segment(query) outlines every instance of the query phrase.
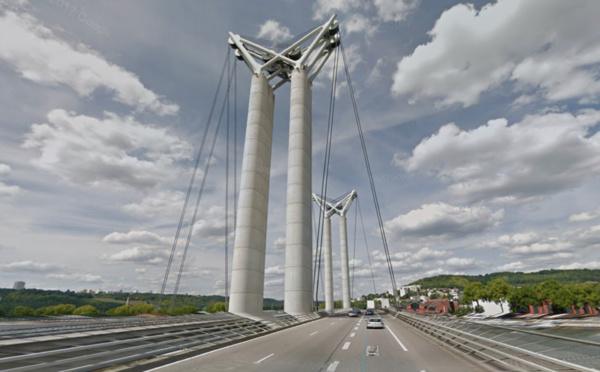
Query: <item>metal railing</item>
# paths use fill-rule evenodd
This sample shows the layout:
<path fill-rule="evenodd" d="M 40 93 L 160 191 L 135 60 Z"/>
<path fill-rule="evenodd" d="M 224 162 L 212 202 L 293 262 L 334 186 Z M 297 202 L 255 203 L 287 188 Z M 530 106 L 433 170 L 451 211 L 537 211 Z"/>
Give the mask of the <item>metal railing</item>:
<path fill-rule="evenodd" d="M 399 312 L 392 315 L 405 322 L 428 335 L 456 349 L 464 352 L 486 364 L 501 370 L 520 371 L 599 371 L 594 368 L 573 363 L 520 347 L 516 346 L 487 337 L 446 325 L 442 322 L 428 320 L 417 316 L 405 314 Z"/>

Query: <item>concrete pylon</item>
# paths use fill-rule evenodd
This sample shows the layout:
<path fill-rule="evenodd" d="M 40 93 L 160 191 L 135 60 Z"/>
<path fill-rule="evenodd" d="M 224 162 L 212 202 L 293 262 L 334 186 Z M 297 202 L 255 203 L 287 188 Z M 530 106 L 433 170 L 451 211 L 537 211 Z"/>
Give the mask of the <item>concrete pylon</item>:
<path fill-rule="evenodd" d="M 304 314 L 312 312 L 312 213 L 311 204 L 312 170 L 311 97 L 311 84 L 304 69 L 297 69 L 292 72 L 291 85 L 288 166 L 287 193 L 286 227 L 285 271 L 284 292 L 284 311 L 289 314 Z"/>
<path fill-rule="evenodd" d="M 342 286 L 342 302 L 344 310 L 348 310 L 351 308 L 350 287 L 349 262 L 348 254 L 347 233 L 347 219 L 345 213 L 340 216 L 339 230 L 340 236 L 340 262 L 341 266 Z"/>
<path fill-rule="evenodd" d="M 252 75 L 242 168 L 233 256 L 229 311 L 233 313 L 256 315 L 263 311 L 264 277 L 268 203 L 272 142 L 274 101 L 273 91 L 265 76 L 261 74 Z"/>
<path fill-rule="evenodd" d="M 331 224 L 331 220 L 330 216 L 326 216 L 324 220 L 323 233 L 323 242 L 324 264 L 325 270 L 324 268 L 325 306 L 325 311 L 331 314 L 335 313 L 334 312 L 333 278 L 332 251 Z"/>

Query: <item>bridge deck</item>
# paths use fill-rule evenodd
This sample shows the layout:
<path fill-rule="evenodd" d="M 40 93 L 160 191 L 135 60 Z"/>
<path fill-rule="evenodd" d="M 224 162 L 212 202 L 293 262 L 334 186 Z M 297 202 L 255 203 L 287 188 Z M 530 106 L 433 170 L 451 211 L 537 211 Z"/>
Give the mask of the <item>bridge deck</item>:
<path fill-rule="evenodd" d="M 457 371 L 464 372 L 485 370 L 482 366 L 453 353 L 424 337 L 409 326 L 390 316 L 384 316 L 386 329 L 366 330 L 366 319 L 339 317 L 322 319 L 208 353 L 154 369 L 158 371 L 193 371 L 214 372 L 227 370 L 250 371 L 323 371 L 332 372 L 355 371 L 393 371 L 397 370 L 416 371 Z M 368 357 L 366 351 L 370 345 L 374 355 Z"/>

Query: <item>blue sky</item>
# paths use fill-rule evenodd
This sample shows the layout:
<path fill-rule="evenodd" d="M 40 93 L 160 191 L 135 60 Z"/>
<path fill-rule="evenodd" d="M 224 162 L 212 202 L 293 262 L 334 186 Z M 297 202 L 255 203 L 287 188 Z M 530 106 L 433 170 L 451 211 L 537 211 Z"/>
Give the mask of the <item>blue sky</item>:
<path fill-rule="evenodd" d="M 400 283 L 439 273 L 482 273 L 503 270 L 531 271 L 546 268 L 600 268 L 600 197 L 598 193 L 600 165 L 600 76 L 600 30 L 594 25 L 600 6 L 596 1 L 514 1 L 483 2 L 372 0 L 207 2 L 187 1 L 0 1 L 0 250 L 0 286 L 11 286 L 14 280 L 26 280 L 30 288 L 158 290 L 192 164 L 191 157 L 198 144 L 227 47 L 228 30 L 271 44 L 282 44 L 337 13 L 358 99 L 397 277 Z M 194 293 L 223 293 L 223 174 L 225 141 L 221 132 L 182 284 L 183 291 Z M 357 189 L 364 216 L 379 289 L 389 288 L 366 177 L 345 85 L 339 86 L 329 189 L 331 196 Z M 283 297 L 283 259 L 289 86 L 277 90 L 275 117 L 265 295 Z M 314 190 L 319 187 L 327 113 L 328 65 L 314 84 Z M 357 244 L 355 263 L 356 295 L 372 288 L 364 245 Z M 249 74 L 242 62 L 238 66 L 239 101 L 236 109 L 241 129 L 245 123 Z M 354 227 L 352 211 L 349 222 L 350 242 Z M 334 238 L 336 270 L 338 245 Z"/>

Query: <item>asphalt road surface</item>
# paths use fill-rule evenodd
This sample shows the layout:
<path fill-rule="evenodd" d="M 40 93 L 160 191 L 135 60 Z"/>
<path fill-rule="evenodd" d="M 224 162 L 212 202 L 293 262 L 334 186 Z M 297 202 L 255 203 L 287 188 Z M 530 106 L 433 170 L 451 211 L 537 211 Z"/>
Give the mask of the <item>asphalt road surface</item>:
<path fill-rule="evenodd" d="M 157 368 L 153 371 L 195 371 L 210 372 L 233 371 L 271 371 L 276 372 L 321 371 L 325 372 L 370 371 L 460 372 L 481 371 L 482 367 L 445 348 L 426 338 L 400 320 L 384 315 L 385 329 L 366 329 L 366 318 L 325 318 L 244 342 Z"/>

